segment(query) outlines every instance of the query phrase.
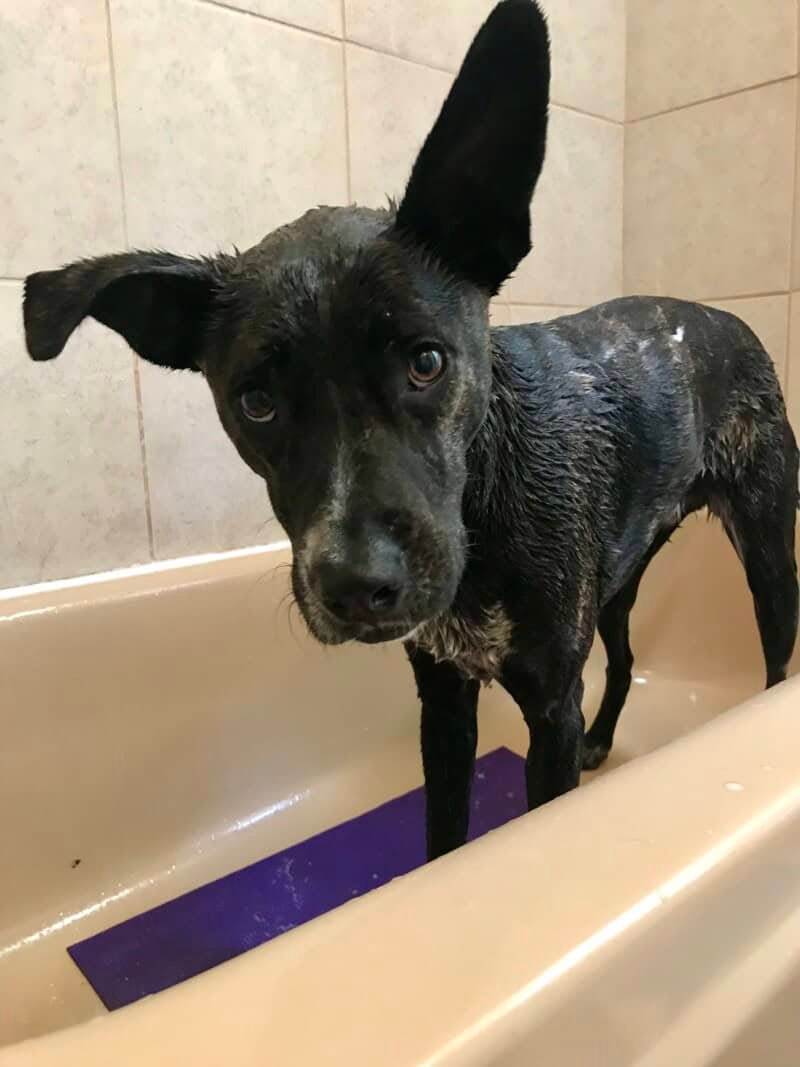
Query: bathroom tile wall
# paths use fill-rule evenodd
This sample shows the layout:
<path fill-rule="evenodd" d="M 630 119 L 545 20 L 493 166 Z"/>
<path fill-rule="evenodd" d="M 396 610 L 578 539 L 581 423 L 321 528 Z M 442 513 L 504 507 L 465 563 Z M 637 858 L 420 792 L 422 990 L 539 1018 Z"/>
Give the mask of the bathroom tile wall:
<path fill-rule="evenodd" d="M 735 312 L 751 324 L 772 355 L 788 394 L 789 406 L 800 429 L 800 240 L 797 203 L 798 0 L 736 0 L 735 4 L 715 0 L 627 0 L 627 75 L 624 186 L 624 285 L 626 293 L 645 292 L 698 299 Z"/>
<path fill-rule="evenodd" d="M 0 480 L 0 588 L 148 561 L 266 542 L 280 535 L 261 482 L 245 468 L 222 432 L 203 380 L 137 363 L 119 338 L 90 321 L 82 326 L 59 361 L 33 366 L 24 355 L 19 307 L 24 275 L 77 257 L 131 247 L 162 247 L 189 253 L 244 246 L 318 202 L 379 204 L 403 189 L 413 157 L 440 105 L 472 35 L 493 4 L 490 0 L 169 0 L 9 0 L 0 7 Z M 546 0 L 555 54 L 550 151 L 534 214 L 534 252 L 492 310 L 498 324 L 545 318 L 622 292 L 623 124 L 625 109 L 625 0 Z"/>

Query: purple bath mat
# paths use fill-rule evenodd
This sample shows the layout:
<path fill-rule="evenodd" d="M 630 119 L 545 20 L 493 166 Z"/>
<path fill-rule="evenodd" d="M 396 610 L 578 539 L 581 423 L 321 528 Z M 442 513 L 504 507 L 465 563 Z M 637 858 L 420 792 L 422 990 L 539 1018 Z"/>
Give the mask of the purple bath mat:
<path fill-rule="evenodd" d="M 109 1011 L 170 987 L 234 957 L 424 864 L 424 795 L 421 787 L 348 821 L 115 926 L 67 950 Z M 469 831 L 470 841 L 524 813 L 524 760 L 504 747 L 477 759 Z"/>

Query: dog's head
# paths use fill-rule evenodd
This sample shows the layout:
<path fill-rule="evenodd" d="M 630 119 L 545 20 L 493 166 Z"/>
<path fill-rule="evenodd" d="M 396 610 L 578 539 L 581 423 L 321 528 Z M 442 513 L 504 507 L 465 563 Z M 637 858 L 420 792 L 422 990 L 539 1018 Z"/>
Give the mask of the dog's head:
<path fill-rule="evenodd" d="M 275 512 L 293 543 L 295 595 L 312 633 L 328 644 L 354 639 L 371 642 L 399 638 L 450 606 L 466 563 L 462 506 L 468 448 L 485 415 L 492 386 L 487 304 L 530 248 L 529 202 L 545 156 L 550 53 L 544 19 L 532 0 L 503 0 L 479 32 L 416 164 L 398 209 L 319 208 L 271 234 L 246 253 L 199 260 L 165 254 L 133 252 L 85 261 L 27 278 L 24 311 L 28 350 L 36 361 L 55 358 L 83 317 L 90 316 L 118 332 L 141 357 L 164 367 L 200 371 L 208 380 L 223 425 L 246 463 L 266 480 Z"/>

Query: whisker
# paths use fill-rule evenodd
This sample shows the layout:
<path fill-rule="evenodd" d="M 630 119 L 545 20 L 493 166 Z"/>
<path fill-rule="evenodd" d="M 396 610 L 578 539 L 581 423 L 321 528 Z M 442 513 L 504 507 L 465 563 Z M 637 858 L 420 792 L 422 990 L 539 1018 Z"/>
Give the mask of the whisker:
<path fill-rule="evenodd" d="M 293 610 L 294 608 L 301 622 L 303 621 L 299 606 L 295 598 L 291 596 L 287 609 L 287 619 L 288 625 L 292 638 L 299 649 L 301 646 L 301 642 L 297 636 L 293 622 Z"/>
<path fill-rule="evenodd" d="M 286 570 L 291 568 L 291 564 L 285 563 L 267 569 L 258 576 L 251 587 L 250 592 L 254 592 L 260 585 L 264 581 L 271 578 L 273 581 L 279 574 L 282 579 Z"/>
<path fill-rule="evenodd" d="M 266 528 L 272 524 L 277 524 L 277 519 L 274 515 L 270 516 L 262 523 L 257 527 L 255 532 L 257 536 L 261 534 Z"/>

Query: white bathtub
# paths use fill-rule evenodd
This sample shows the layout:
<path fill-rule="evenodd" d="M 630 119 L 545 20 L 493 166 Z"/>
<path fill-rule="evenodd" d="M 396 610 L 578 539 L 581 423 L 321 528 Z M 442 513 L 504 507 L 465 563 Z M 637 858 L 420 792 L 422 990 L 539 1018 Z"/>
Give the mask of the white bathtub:
<path fill-rule="evenodd" d="M 696 519 L 650 568 L 634 618 L 635 680 L 609 764 L 574 793 L 444 858 L 181 985 L 109 1015 L 66 953 L 66 946 L 420 785 L 418 712 L 409 672 L 400 648 L 324 650 L 311 643 L 285 606 L 287 550 L 277 547 L 0 595 L 0 677 L 3 691 L 0 754 L 0 1066 L 148 1064 L 369 1065 L 470 1064 L 795 1066 L 800 1025 L 800 682 L 761 695 L 762 662 L 744 576 L 720 532 Z M 496 685 L 482 693 L 480 751 L 503 745 L 524 753 L 527 736 L 518 711 Z M 599 701 L 604 663 L 596 650 L 585 673 L 588 719 Z"/>

